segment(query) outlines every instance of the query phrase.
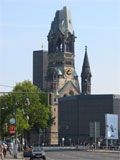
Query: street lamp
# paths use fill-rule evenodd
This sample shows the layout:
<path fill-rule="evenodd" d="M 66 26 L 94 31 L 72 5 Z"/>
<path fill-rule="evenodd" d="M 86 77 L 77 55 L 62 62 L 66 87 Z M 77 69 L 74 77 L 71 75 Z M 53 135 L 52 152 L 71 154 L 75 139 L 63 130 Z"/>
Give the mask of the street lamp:
<path fill-rule="evenodd" d="M 1 140 L 1 107 L 0 109 L 0 142 Z"/>
<path fill-rule="evenodd" d="M 15 160 L 17 157 L 18 148 L 17 141 L 17 120 L 16 111 L 17 107 L 16 96 L 15 99 L 15 103 L 14 108 L 15 122 L 15 142 L 13 148 L 13 153 Z M 27 96 L 25 103 L 25 105 L 30 105 L 30 102 L 28 97 Z"/>
<path fill-rule="evenodd" d="M 15 142 L 13 148 L 13 152 L 14 158 L 17 158 L 17 126 L 16 119 L 17 121 L 16 114 L 17 103 L 15 98 L 14 112 L 15 122 Z"/>

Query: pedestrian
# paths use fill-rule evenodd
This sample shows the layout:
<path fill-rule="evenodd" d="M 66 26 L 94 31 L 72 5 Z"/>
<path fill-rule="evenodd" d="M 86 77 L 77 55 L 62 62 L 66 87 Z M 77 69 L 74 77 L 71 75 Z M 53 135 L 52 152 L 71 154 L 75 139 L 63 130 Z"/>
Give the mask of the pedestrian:
<path fill-rule="evenodd" d="M 4 158 L 6 157 L 7 145 L 4 143 L 2 143 L 3 148 L 3 152 Z"/>
<path fill-rule="evenodd" d="M 32 152 L 32 149 L 29 145 L 26 147 L 28 151 Z"/>
<path fill-rule="evenodd" d="M 94 149 L 94 145 L 92 143 L 91 147 L 92 151 Z"/>
<path fill-rule="evenodd" d="M 0 158 L 3 160 L 3 151 L 2 144 L 0 144 Z"/>
<path fill-rule="evenodd" d="M 10 145 L 7 146 L 7 152 L 8 150 L 11 155 Z"/>

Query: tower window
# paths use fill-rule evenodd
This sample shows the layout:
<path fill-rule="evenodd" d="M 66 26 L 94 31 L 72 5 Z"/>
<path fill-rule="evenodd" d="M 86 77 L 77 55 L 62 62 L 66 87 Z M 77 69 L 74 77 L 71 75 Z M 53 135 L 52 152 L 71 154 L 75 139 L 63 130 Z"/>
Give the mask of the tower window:
<path fill-rule="evenodd" d="M 74 95 L 74 92 L 71 90 L 70 89 L 69 95 L 72 96 Z"/>
<path fill-rule="evenodd" d="M 65 64 L 70 65 L 72 64 L 71 61 L 65 61 Z"/>
<path fill-rule="evenodd" d="M 71 24 L 71 20 L 69 18 L 69 24 Z"/>
<path fill-rule="evenodd" d="M 67 97 L 67 94 L 64 94 L 64 97 Z"/>
<path fill-rule="evenodd" d="M 61 23 L 63 27 L 64 24 L 64 20 L 62 18 Z"/>
<path fill-rule="evenodd" d="M 62 52 L 62 41 L 59 37 L 57 41 L 56 52 Z"/>

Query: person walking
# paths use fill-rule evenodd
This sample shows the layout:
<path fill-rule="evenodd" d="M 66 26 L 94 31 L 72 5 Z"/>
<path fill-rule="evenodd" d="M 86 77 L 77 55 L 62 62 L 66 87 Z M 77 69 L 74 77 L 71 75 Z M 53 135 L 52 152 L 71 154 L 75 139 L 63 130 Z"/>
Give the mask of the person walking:
<path fill-rule="evenodd" d="M 0 144 L 0 158 L 3 160 L 3 151 L 2 144 Z"/>
<path fill-rule="evenodd" d="M 4 158 L 6 157 L 7 145 L 4 143 L 2 143 L 3 148 L 3 152 Z"/>

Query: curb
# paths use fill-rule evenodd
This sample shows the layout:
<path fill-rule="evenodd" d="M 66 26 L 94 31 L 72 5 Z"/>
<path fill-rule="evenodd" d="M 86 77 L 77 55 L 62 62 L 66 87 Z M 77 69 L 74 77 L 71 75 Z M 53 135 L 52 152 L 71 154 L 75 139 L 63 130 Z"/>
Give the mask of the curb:
<path fill-rule="evenodd" d="M 120 151 L 108 150 L 85 150 L 88 152 L 96 152 L 109 153 L 120 153 Z"/>

